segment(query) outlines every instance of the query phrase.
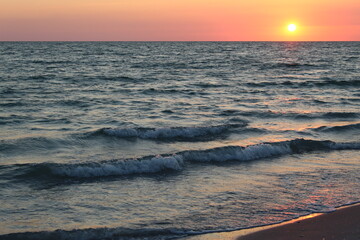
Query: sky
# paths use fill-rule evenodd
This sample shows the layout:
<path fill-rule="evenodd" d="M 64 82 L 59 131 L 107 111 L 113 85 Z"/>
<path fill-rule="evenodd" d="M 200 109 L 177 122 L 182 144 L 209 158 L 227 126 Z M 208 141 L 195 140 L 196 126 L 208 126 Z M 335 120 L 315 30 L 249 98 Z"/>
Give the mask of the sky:
<path fill-rule="evenodd" d="M 232 0 L 0 0 L 0 41 L 360 41 L 360 0 Z M 297 30 L 293 32 L 287 31 L 287 26 L 292 23 L 297 25 Z"/>

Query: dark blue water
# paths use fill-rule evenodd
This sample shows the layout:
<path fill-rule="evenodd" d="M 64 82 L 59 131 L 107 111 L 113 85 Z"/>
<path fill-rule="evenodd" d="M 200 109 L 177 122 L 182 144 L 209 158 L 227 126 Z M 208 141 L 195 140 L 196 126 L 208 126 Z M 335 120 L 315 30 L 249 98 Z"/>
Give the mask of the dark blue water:
<path fill-rule="evenodd" d="M 359 201 L 360 97 L 360 42 L 72 42 L 1 42 L 0 47 L 0 185 L 0 239 L 173 239 L 193 234 L 244 228 L 281 221 L 313 212 L 327 211 L 337 206 Z"/>

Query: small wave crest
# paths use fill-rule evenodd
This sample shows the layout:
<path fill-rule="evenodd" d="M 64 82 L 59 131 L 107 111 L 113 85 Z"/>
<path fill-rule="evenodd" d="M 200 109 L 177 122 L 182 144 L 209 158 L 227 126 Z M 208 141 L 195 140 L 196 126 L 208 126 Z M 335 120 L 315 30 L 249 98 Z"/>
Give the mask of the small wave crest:
<path fill-rule="evenodd" d="M 96 132 L 110 136 L 114 136 L 120 138 L 133 138 L 157 140 L 198 140 L 207 137 L 214 137 L 226 133 L 230 131 L 230 129 L 244 127 L 246 126 L 246 123 L 241 123 L 235 124 L 204 127 L 184 127 L 162 128 L 120 128 L 116 129 L 110 128 L 105 128 Z"/>
<path fill-rule="evenodd" d="M 324 113 L 323 116 L 325 118 L 355 118 L 359 117 L 359 114 L 354 112 L 326 112 L 328 113 Z"/>
<path fill-rule="evenodd" d="M 357 87 L 360 85 L 360 81 L 356 80 L 340 80 L 330 79 L 324 80 L 318 79 L 320 80 L 292 81 L 287 80 L 285 81 L 271 81 L 251 82 L 247 82 L 246 85 L 250 87 L 263 88 L 278 86 L 278 87 L 291 88 L 303 88 L 324 87 L 345 87 L 343 88 L 352 87 Z"/>
<path fill-rule="evenodd" d="M 178 171 L 183 168 L 183 160 L 181 156 L 175 155 L 173 156 L 159 156 L 148 158 L 141 159 L 123 160 L 118 160 L 99 162 L 91 162 L 75 164 L 54 164 L 48 163 L 47 166 L 51 173 L 57 176 L 65 177 L 84 178 L 114 176 L 137 174 L 155 173 L 167 170 L 171 170 Z"/>
<path fill-rule="evenodd" d="M 263 63 L 261 66 L 262 69 L 292 69 L 313 68 L 317 68 L 322 67 L 321 65 L 317 65 L 308 63 L 292 62 L 279 62 L 275 63 Z"/>
<path fill-rule="evenodd" d="M 56 149 L 60 147 L 70 147 L 77 143 L 69 139 L 59 138 L 55 138 L 39 137 L 35 136 L 33 137 L 29 137 L 14 139 L 10 139 L 0 140 L 0 153 L 9 154 L 24 154 L 24 152 L 41 151 L 45 151 L 53 149 Z"/>
<path fill-rule="evenodd" d="M 339 126 L 322 126 L 311 130 L 313 130 L 319 132 L 341 132 L 355 130 L 359 130 L 360 128 L 360 123 L 354 123 L 356 124 L 351 124 Z"/>
<path fill-rule="evenodd" d="M 341 119 L 352 119 L 359 118 L 360 114 L 356 112 L 311 112 L 307 113 L 301 112 L 297 112 L 287 111 L 289 112 L 274 111 L 268 110 L 270 111 L 247 111 L 229 110 L 225 110 L 220 113 L 220 115 L 225 116 L 242 116 L 249 117 L 272 118 L 279 118 L 302 119 L 334 119 L 332 118 Z"/>

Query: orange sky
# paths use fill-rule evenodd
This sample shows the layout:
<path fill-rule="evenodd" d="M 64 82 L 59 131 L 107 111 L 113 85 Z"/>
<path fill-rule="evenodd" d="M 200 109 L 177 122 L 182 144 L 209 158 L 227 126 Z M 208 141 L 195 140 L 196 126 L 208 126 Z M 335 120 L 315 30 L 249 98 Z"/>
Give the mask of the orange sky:
<path fill-rule="evenodd" d="M 0 0 L 0 41 L 13 40 L 60 40 L 93 40 L 126 41 L 130 40 L 139 41 L 157 40 L 162 41 L 282 41 L 294 40 L 317 41 L 360 41 L 360 0 L 303 0 L 299 1 L 271 0 L 136 0 Z M 297 24 L 298 29 L 293 33 L 287 32 L 287 26 L 290 22 Z"/>

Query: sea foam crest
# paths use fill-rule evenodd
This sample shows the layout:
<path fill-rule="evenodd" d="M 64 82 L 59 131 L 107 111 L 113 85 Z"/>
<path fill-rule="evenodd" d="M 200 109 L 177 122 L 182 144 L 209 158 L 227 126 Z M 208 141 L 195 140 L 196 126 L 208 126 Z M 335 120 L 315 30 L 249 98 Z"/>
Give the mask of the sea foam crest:
<path fill-rule="evenodd" d="M 58 164 L 54 163 L 44 163 L 37 165 L 29 165 L 23 166 L 30 168 L 30 172 L 35 173 L 25 176 L 34 176 L 39 177 L 39 174 L 49 174 L 62 177 L 85 178 L 128 175 L 135 174 L 139 174 L 156 173 L 167 170 L 180 171 L 184 168 L 186 163 L 197 162 L 214 162 L 237 161 L 243 162 L 248 161 L 263 159 L 291 154 L 298 154 L 316 151 L 343 150 L 356 150 L 360 149 L 360 142 L 352 142 L 338 143 L 330 141 L 321 141 L 301 139 L 296 139 L 287 141 L 264 143 L 246 146 L 247 147 L 237 146 L 228 146 L 215 148 L 204 150 L 195 150 L 179 152 L 173 155 L 161 156 L 150 156 L 137 159 L 118 160 L 94 162 Z"/>
<path fill-rule="evenodd" d="M 246 147 L 236 146 L 229 146 L 223 147 L 200 151 L 189 151 L 181 153 L 185 161 L 212 162 L 237 161 L 248 161 L 283 155 L 303 153 L 315 151 L 334 150 L 355 150 L 360 149 L 360 143 L 356 142 L 338 143 L 330 141 L 321 141 L 301 139 L 295 139 L 287 141 L 268 143 L 263 143 L 254 145 L 250 145 Z"/>
<path fill-rule="evenodd" d="M 120 128 L 118 129 L 106 128 L 101 131 L 107 135 L 114 136 L 121 138 L 129 138 L 152 139 L 173 139 L 177 138 L 186 139 L 191 139 L 208 136 L 216 135 L 224 133 L 232 128 L 237 128 L 246 126 L 245 122 L 240 124 L 234 124 L 214 126 L 204 127 L 184 127 L 162 128 Z"/>
<path fill-rule="evenodd" d="M 358 142 L 352 142 L 342 143 L 338 143 L 332 142 L 329 147 L 333 150 L 356 150 L 360 149 L 360 143 Z"/>
<path fill-rule="evenodd" d="M 114 176 L 134 174 L 149 173 L 154 173 L 159 172 L 165 170 L 181 170 L 183 165 L 183 160 L 181 156 L 175 155 L 173 156 L 168 156 L 166 157 L 158 156 L 147 159 L 119 160 L 110 161 L 106 162 L 101 162 L 97 163 L 95 162 L 76 164 L 59 164 L 51 165 L 50 168 L 53 174 L 61 176 L 84 178 L 93 177 Z"/>
<path fill-rule="evenodd" d="M 291 147 L 287 144 L 258 144 L 245 147 L 235 146 L 222 147 L 203 151 L 194 151 L 184 152 L 183 155 L 185 160 L 193 161 L 206 162 L 220 162 L 232 160 L 241 161 L 247 161 L 265 158 L 268 157 L 283 155 L 292 153 Z"/>

